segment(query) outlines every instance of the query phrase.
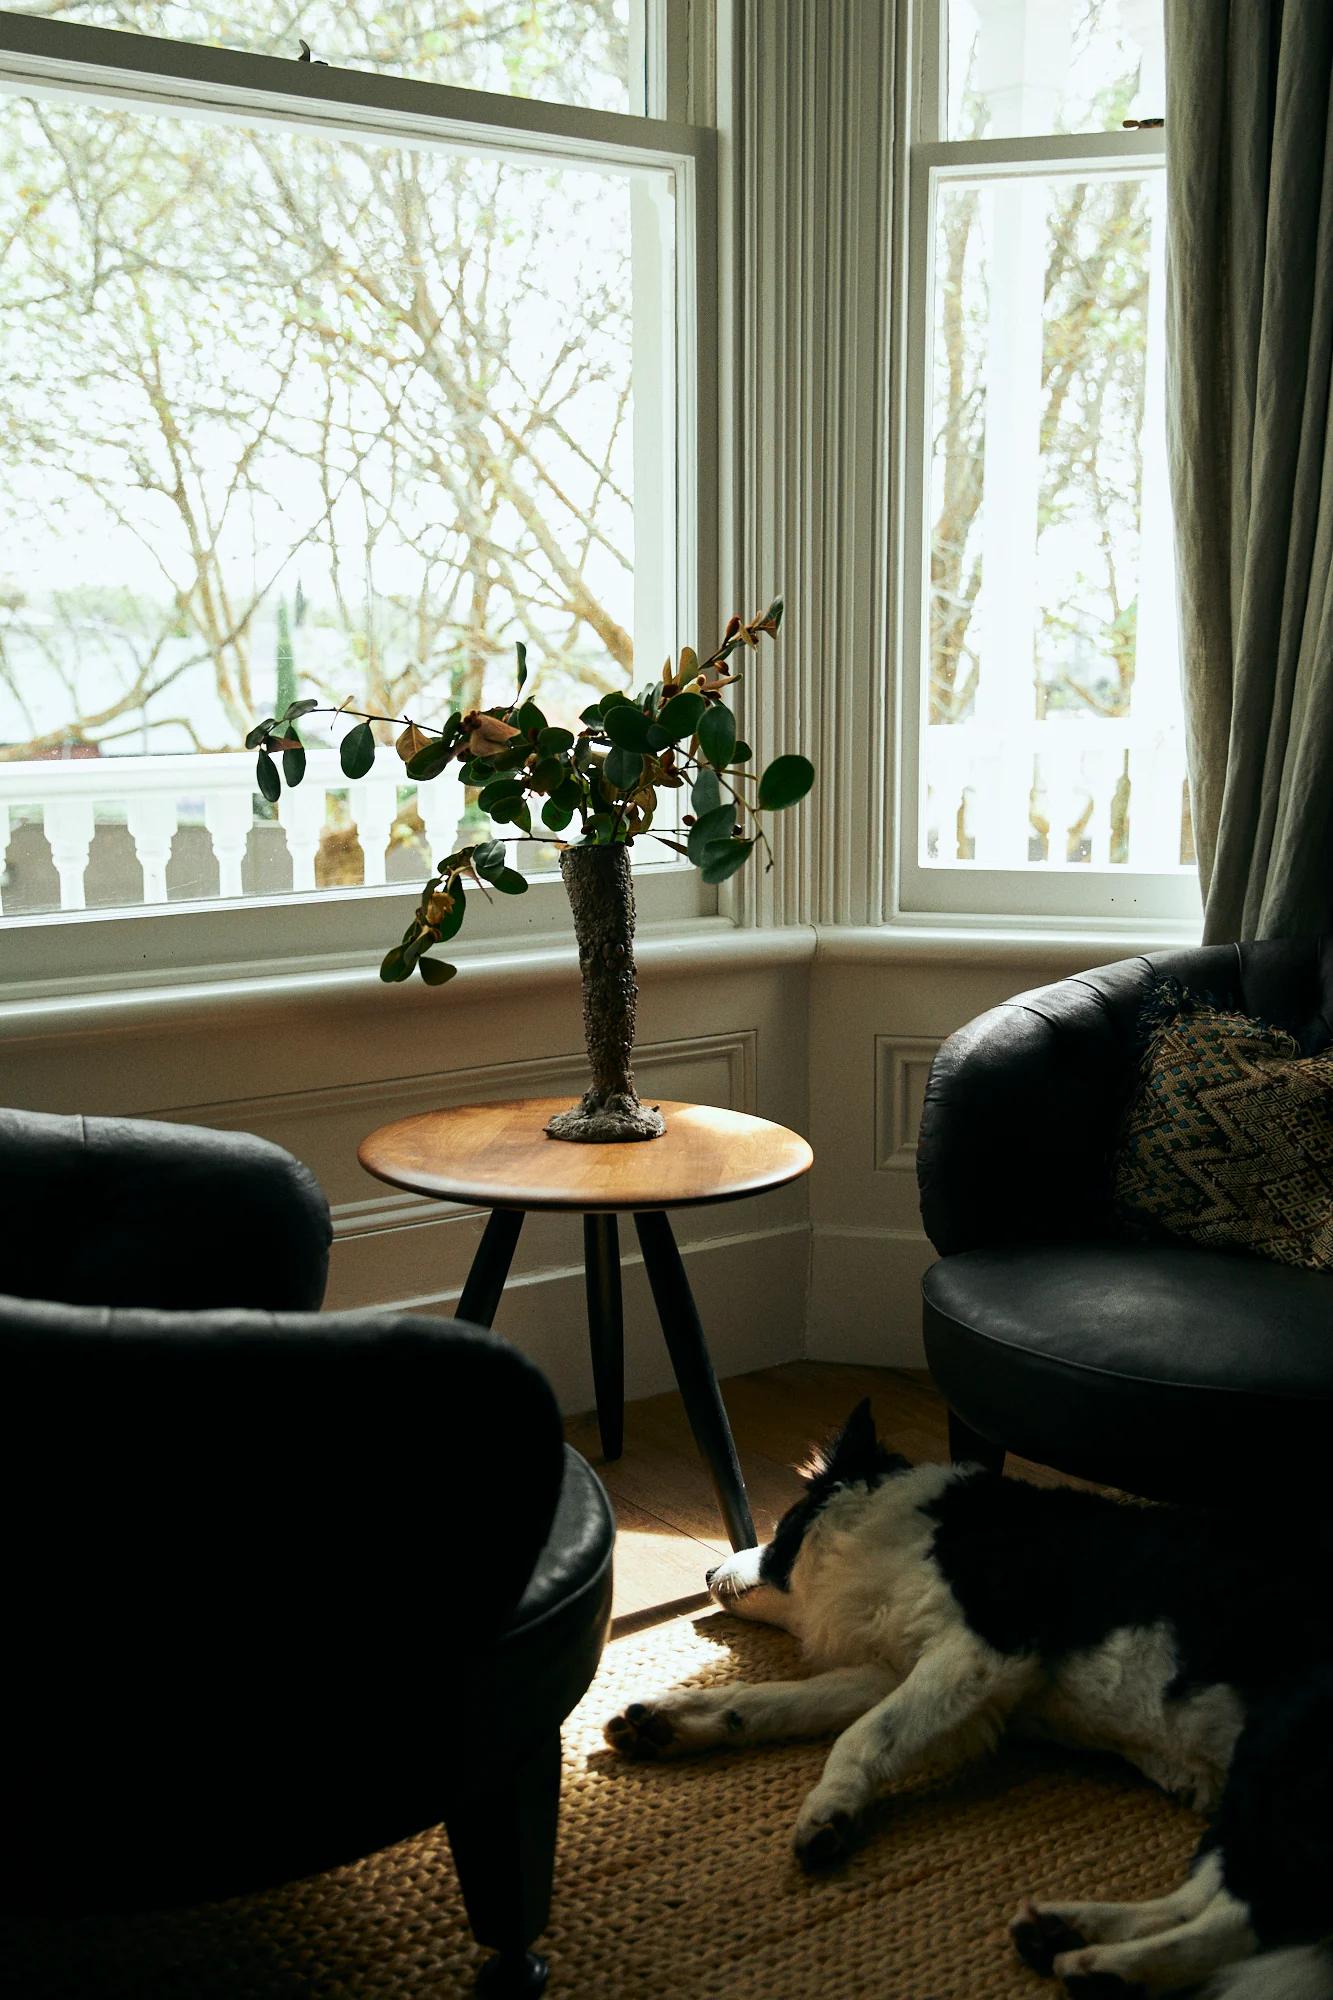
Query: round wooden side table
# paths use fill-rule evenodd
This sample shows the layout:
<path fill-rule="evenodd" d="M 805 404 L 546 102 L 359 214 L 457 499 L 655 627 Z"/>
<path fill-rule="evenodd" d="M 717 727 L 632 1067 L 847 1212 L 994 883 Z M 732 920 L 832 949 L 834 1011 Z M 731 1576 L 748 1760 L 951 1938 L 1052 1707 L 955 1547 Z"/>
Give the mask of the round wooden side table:
<path fill-rule="evenodd" d="M 662 1101 L 667 1134 L 642 1143 L 584 1144 L 548 1139 L 542 1128 L 569 1100 L 550 1098 L 459 1106 L 396 1121 L 372 1132 L 357 1149 L 360 1162 L 372 1175 L 402 1190 L 491 1209 L 487 1224 L 458 1304 L 458 1318 L 489 1328 L 495 1318 L 526 1211 L 574 1211 L 583 1215 L 587 1308 L 600 1437 L 606 1459 L 619 1458 L 623 1440 L 623 1320 L 617 1215 L 632 1214 L 666 1344 L 694 1438 L 708 1466 L 733 1548 L 754 1546 L 755 1534 L 736 1450 L 697 1311 L 666 1210 L 738 1199 L 784 1184 L 807 1172 L 814 1160 L 809 1144 L 790 1129 L 721 1107 Z"/>

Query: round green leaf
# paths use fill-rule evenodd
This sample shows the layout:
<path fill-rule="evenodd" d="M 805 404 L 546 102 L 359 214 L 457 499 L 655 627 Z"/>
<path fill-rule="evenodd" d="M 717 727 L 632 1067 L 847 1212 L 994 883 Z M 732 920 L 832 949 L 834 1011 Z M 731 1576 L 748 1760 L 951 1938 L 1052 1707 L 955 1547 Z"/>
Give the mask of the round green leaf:
<path fill-rule="evenodd" d="M 340 761 L 342 770 L 348 778 L 358 779 L 367 775 L 374 763 L 376 745 L 369 722 L 362 722 L 352 729 L 342 741 L 340 748 Z"/>
<path fill-rule="evenodd" d="M 295 747 L 285 750 L 282 755 L 282 767 L 283 775 L 289 787 L 295 787 L 300 784 L 306 772 L 307 756 L 304 747 L 298 743 Z"/>
<path fill-rule="evenodd" d="M 546 801 L 541 810 L 541 819 L 548 829 L 557 833 L 561 832 L 570 825 L 573 815 L 572 811 L 557 803 L 555 797 Z"/>
<path fill-rule="evenodd" d="M 482 810 L 489 813 L 496 806 L 509 801 L 519 802 L 523 795 L 522 782 L 508 775 L 490 781 L 480 791 L 478 802 Z"/>
<path fill-rule="evenodd" d="M 725 804 L 696 819 L 687 836 L 687 850 L 689 858 L 696 866 L 702 866 L 705 859 L 705 851 L 709 844 L 730 838 L 734 821 L 733 806 Z"/>
<path fill-rule="evenodd" d="M 479 875 L 488 880 L 493 879 L 506 865 L 504 842 L 497 840 L 492 840 L 475 846 L 472 855 L 473 867 Z"/>
<path fill-rule="evenodd" d="M 499 892 L 508 895 L 517 895 L 526 893 L 529 885 L 527 879 L 519 872 L 507 867 L 492 877 L 493 885 Z"/>
<path fill-rule="evenodd" d="M 706 767 L 700 772 L 692 790 L 692 809 L 698 818 L 714 810 L 722 803 L 721 787 L 715 772 Z"/>
<path fill-rule="evenodd" d="M 453 754 L 444 741 L 428 743 L 411 758 L 406 767 L 406 777 L 416 782 L 427 782 L 439 776 L 447 767 Z"/>
<path fill-rule="evenodd" d="M 259 747 L 274 728 L 275 718 L 269 717 L 254 726 L 247 734 L 245 740 L 245 748 L 254 749 Z"/>
<path fill-rule="evenodd" d="M 575 739 L 573 733 L 567 729 L 556 727 L 547 727 L 540 731 L 537 744 L 537 749 L 540 756 L 545 757 L 558 755 L 572 748 Z"/>
<path fill-rule="evenodd" d="M 733 839 L 728 841 L 713 841 L 707 845 L 700 871 L 702 880 L 708 884 L 718 884 L 727 879 L 743 866 L 755 844 L 754 840 Z"/>
<path fill-rule="evenodd" d="M 643 772 L 643 760 L 641 756 L 617 745 L 609 751 L 603 767 L 604 781 L 615 792 L 630 793 L 640 785 Z M 638 713 L 627 709 L 626 713 Z"/>
<path fill-rule="evenodd" d="M 430 986 L 440 986 L 446 984 L 456 976 L 457 966 L 428 956 L 422 956 L 418 962 L 418 969 L 424 981 Z"/>
<path fill-rule="evenodd" d="M 699 722 L 697 732 L 702 753 L 715 768 L 724 769 L 730 763 L 736 740 L 736 728 L 734 716 L 724 703 L 716 703 L 709 706 Z"/>
<path fill-rule="evenodd" d="M 256 778 L 258 790 L 268 802 L 275 802 L 280 798 L 282 786 L 276 763 L 268 751 L 261 749 L 258 754 L 256 765 Z"/>
<path fill-rule="evenodd" d="M 665 704 L 657 718 L 657 723 L 674 743 L 693 736 L 707 705 L 701 696 L 686 691 L 676 694 Z"/>
<path fill-rule="evenodd" d="M 740 765 L 749 761 L 753 755 L 753 750 L 749 744 L 738 738 L 733 749 L 731 761 L 733 765 Z"/>
<path fill-rule="evenodd" d="M 796 754 L 781 756 L 768 765 L 761 777 L 757 804 L 764 809 L 780 809 L 794 804 L 807 794 L 814 782 L 815 772 L 812 764 L 806 757 Z"/>
<path fill-rule="evenodd" d="M 411 963 L 402 945 L 391 948 L 381 963 L 379 974 L 380 979 L 387 983 L 399 983 L 411 975 Z"/>
<path fill-rule="evenodd" d="M 295 720 L 319 707 L 319 699 L 315 697 L 297 699 L 290 703 L 284 713 L 283 721 L 290 722 Z"/>
<path fill-rule="evenodd" d="M 631 753 L 643 753 L 649 749 L 650 722 L 641 710 L 627 703 L 621 703 L 611 709 L 605 719 L 604 728 L 613 745 Z"/>

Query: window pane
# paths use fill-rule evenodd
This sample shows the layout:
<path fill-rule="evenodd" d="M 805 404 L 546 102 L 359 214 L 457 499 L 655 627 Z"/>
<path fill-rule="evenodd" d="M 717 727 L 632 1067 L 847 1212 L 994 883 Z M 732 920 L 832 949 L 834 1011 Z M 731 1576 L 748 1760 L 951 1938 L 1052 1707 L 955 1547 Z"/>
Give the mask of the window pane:
<path fill-rule="evenodd" d="M 968 139 L 1117 130 L 1126 119 L 1161 118 L 1164 104 L 1163 0 L 949 0 L 947 41 L 948 81 L 946 137 Z"/>
<path fill-rule="evenodd" d="M 17 5 L 13 11 L 164 38 L 297 59 L 301 37 L 311 46 L 313 57 L 333 65 L 506 94 L 624 112 L 641 108 L 642 74 L 632 75 L 631 44 L 638 41 L 645 0 L 418 0 L 379 10 L 327 0 L 276 9 L 258 6 L 221 9 L 185 0 L 53 0 L 53 4 Z"/>
<path fill-rule="evenodd" d="M 923 750 L 922 862 L 1000 867 L 1093 865 L 1167 871 L 1182 866 L 1184 763 L 1165 451 L 1161 175 L 945 183 L 939 200 L 936 235 L 928 682 Z"/>
<path fill-rule="evenodd" d="M 672 175 L 518 163 L 257 126 L 10 97 L 0 101 L 0 226 L 10 247 L 0 282 L 0 368 L 10 389 L 0 448 L 0 837 L 11 826 L 3 893 L 7 913 L 411 879 L 484 824 L 451 775 L 414 791 L 385 730 L 372 778 L 349 787 L 318 718 L 306 725 L 310 775 L 274 809 L 256 797 L 246 727 L 300 695 L 430 721 L 513 696 L 515 640 L 529 644 L 529 694 L 558 722 L 630 677 L 636 644 L 655 664 L 673 643 Z M 647 453 L 653 470 L 635 507 L 635 461 Z M 552 865 L 550 848 L 523 846 L 524 866 Z"/>

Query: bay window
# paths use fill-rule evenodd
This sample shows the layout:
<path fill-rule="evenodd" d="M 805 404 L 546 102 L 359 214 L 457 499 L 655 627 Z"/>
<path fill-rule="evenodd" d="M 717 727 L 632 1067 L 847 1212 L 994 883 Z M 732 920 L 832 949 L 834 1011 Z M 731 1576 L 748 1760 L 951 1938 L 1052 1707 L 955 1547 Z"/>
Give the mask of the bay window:
<path fill-rule="evenodd" d="M 308 775 L 274 806 L 258 795 L 246 729 L 298 696 L 423 720 L 510 697 L 517 641 L 528 647 L 528 695 L 562 723 L 600 694 L 645 678 L 711 617 L 695 554 L 711 503 L 711 460 L 698 446 L 699 355 L 711 353 L 711 287 L 700 266 L 699 210 L 711 202 L 711 137 L 646 115 L 661 106 L 662 11 L 649 0 L 529 7 L 502 0 L 450 12 L 411 4 L 384 17 L 333 5 L 248 29 L 233 13 L 98 1 L 0 17 L 0 337 L 9 409 L 0 455 L 0 949 L 11 977 L 71 968 L 70 922 L 78 922 L 80 968 L 266 957 L 279 933 L 260 913 L 281 906 L 283 950 L 358 950 L 397 929 L 383 899 L 485 824 L 453 776 L 413 786 L 385 728 L 372 772 L 348 779 L 327 716 L 303 721 Z M 664 887 L 661 915 L 703 908 L 693 878 Z M 555 848 L 525 848 L 523 866 L 550 876 Z"/>

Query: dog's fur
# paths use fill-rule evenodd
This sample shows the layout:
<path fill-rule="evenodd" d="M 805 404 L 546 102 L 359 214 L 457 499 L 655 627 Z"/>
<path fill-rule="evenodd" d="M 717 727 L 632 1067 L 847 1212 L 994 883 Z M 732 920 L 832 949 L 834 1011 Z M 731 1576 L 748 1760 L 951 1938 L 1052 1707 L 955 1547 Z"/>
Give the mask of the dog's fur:
<path fill-rule="evenodd" d="M 1227 2000 L 1333 2000 L 1333 1640 L 1327 1611 L 1333 1536 L 1326 1524 L 1131 1505 L 1077 1489 L 1036 1487 L 973 1467 L 913 1466 L 878 1442 L 867 1401 L 806 1473 L 806 1489 L 765 1546 L 734 1555 L 708 1574 L 713 1598 L 728 1610 L 787 1628 L 816 1671 L 803 1681 L 679 1690 L 629 1708 L 606 1724 L 608 1742 L 627 1757 L 658 1757 L 840 1732 L 795 1824 L 795 1853 L 807 1869 L 838 1861 L 877 1794 L 918 1766 L 963 1762 L 990 1748 L 1006 1730 L 1121 1754 L 1161 1786 L 1207 1814 L 1210 1822 L 1187 1881 L 1170 1895 L 1142 1904 L 1025 1902 L 1010 1927 L 1019 1955 L 1077 1996 L 1178 1993 L 1217 1977 L 1209 1992 Z"/>

